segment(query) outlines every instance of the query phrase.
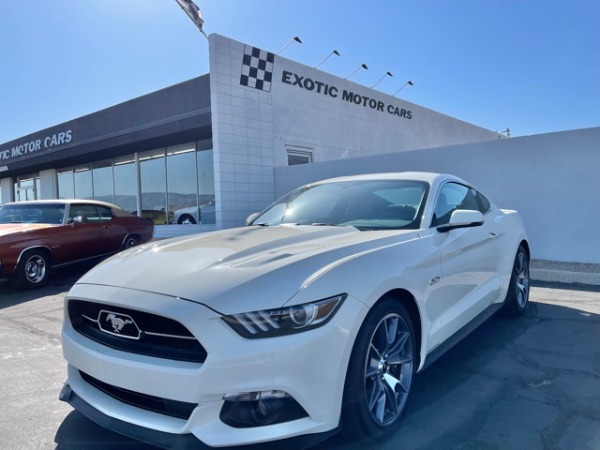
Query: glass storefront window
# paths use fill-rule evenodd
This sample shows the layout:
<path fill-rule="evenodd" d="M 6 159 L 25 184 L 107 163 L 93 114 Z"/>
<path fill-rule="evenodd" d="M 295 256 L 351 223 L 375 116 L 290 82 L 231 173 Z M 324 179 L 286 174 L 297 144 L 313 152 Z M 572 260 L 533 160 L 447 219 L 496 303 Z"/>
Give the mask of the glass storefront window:
<path fill-rule="evenodd" d="M 18 177 L 14 185 L 15 201 L 22 201 L 37 200 L 37 193 L 40 189 L 40 179 L 38 175 L 27 175 Z"/>
<path fill-rule="evenodd" d="M 183 224 L 215 224 L 213 155 L 211 140 L 197 142 L 203 149 L 196 152 L 196 143 L 190 143 L 129 155 L 112 160 L 107 160 L 80 166 L 58 170 L 57 175 L 59 198 L 91 198 L 115 204 L 128 211 L 138 214 L 138 200 L 141 205 L 140 215 L 151 218 L 156 225 L 176 223 Z M 15 194 L 19 187 L 15 183 Z M 24 197 L 28 193 L 23 187 Z"/>
<path fill-rule="evenodd" d="M 92 177 L 92 173 L 90 165 L 85 165 L 76 167 L 73 174 L 74 184 L 75 198 L 84 199 L 92 199 L 94 198 Z"/>
<path fill-rule="evenodd" d="M 140 153 L 139 155 L 141 191 L 142 216 L 152 219 L 155 224 L 166 224 L 171 221 L 166 216 L 166 184 L 165 161 L 165 153 L 163 149 Z"/>
<path fill-rule="evenodd" d="M 198 208 L 198 201 L 197 197 L 195 147 L 194 143 L 167 148 L 167 155 L 168 205 L 170 214 L 172 214 L 172 222 L 180 224 L 196 224 L 200 223 L 200 212 Z"/>
<path fill-rule="evenodd" d="M 114 203 L 114 196 L 113 173 L 112 164 L 111 160 L 94 163 L 92 166 L 93 183 L 94 199 L 110 203 Z"/>
<path fill-rule="evenodd" d="M 57 174 L 58 186 L 58 197 L 61 199 L 68 199 L 75 198 L 74 183 L 74 179 L 73 172 L 72 168 L 60 170 Z"/>
<path fill-rule="evenodd" d="M 215 209 L 214 174 L 213 161 L 213 149 L 208 149 L 197 152 L 198 180 L 198 199 L 202 216 L 201 223 L 206 224 L 216 224 Z"/>
<path fill-rule="evenodd" d="M 135 162 L 133 155 L 114 160 L 113 174 L 114 172 L 115 204 L 130 212 L 137 212 L 137 194 L 138 190 L 137 185 L 137 176 Z"/>

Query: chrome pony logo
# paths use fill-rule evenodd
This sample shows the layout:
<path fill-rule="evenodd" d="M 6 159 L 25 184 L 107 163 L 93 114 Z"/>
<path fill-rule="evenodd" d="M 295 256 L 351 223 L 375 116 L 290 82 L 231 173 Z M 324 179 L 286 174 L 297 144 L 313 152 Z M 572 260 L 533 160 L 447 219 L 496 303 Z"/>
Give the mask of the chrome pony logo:
<path fill-rule="evenodd" d="M 112 326 L 115 333 L 119 333 L 123 328 L 124 326 L 129 324 L 133 324 L 133 320 L 131 319 L 124 319 L 120 317 L 113 313 L 111 313 L 106 317 L 106 321 L 110 321 Z"/>
<path fill-rule="evenodd" d="M 138 340 L 140 338 L 141 332 L 134 320 L 128 315 L 106 310 L 101 310 L 98 316 L 98 325 L 101 331 L 117 336 L 125 338 Z"/>

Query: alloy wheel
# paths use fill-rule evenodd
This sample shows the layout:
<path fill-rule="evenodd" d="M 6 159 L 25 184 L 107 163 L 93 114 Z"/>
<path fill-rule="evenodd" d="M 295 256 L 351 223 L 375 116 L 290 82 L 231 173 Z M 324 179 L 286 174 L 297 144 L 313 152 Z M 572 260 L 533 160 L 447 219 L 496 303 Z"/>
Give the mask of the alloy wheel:
<path fill-rule="evenodd" d="M 395 313 L 390 313 L 381 319 L 373 333 L 367 354 L 365 373 L 365 388 L 367 407 L 373 421 L 380 426 L 385 426 L 394 423 L 401 414 L 408 397 L 413 373 L 413 345 L 410 330 L 408 325 L 401 316 Z"/>
<path fill-rule="evenodd" d="M 529 268 L 527 257 L 524 252 L 520 252 L 518 255 L 515 269 L 517 278 L 516 283 L 517 292 L 516 293 L 517 297 L 517 301 L 520 307 L 524 307 L 528 301 L 530 281 Z"/>

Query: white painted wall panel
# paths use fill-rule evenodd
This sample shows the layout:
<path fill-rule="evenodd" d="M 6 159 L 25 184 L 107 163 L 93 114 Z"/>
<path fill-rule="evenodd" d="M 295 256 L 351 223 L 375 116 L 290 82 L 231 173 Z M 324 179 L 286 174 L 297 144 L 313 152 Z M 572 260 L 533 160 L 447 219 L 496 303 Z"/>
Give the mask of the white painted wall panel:
<path fill-rule="evenodd" d="M 296 187 L 312 181 L 338 176 L 377 172 L 416 170 L 452 173 L 465 179 L 480 189 L 502 208 L 518 210 L 524 218 L 531 240 L 533 258 L 540 260 L 600 264 L 600 128 L 592 128 L 447 147 L 403 152 L 300 166 L 276 168 L 276 193 L 278 197 Z"/>

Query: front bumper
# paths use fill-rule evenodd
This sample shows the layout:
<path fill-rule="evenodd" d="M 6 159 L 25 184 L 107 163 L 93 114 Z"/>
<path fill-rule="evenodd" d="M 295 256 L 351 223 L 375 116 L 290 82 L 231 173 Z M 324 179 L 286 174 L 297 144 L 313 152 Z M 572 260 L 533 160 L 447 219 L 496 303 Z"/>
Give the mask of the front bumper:
<path fill-rule="evenodd" d="M 199 450 L 212 448 L 199 441 L 193 434 L 175 434 L 162 432 L 131 424 L 127 422 L 113 418 L 100 412 L 82 399 L 73 391 L 69 385 L 65 384 L 60 392 L 59 399 L 68 403 L 89 419 L 102 427 L 123 435 L 161 448 L 175 450 Z M 282 448 L 289 450 L 302 450 L 313 446 L 331 437 L 337 433 L 339 429 L 335 429 L 328 432 L 301 436 L 284 440 L 247 446 L 243 446 L 243 450 L 278 450 Z"/>
<path fill-rule="evenodd" d="M 358 327 L 367 312 L 363 304 L 351 297 L 347 298 L 333 319 L 323 327 L 307 332 L 283 337 L 251 340 L 243 339 L 225 324 L 220 315 L 200 304 L 156 294 L 96 285 L 75 285 L 68 298 L 138 309 L 167 317 L 185 325 L 206 349 L 208 355 L 204 363 L 191 363 L 129 353 L 107 347 L 85 337 L 73 329 L 66 313 L 63 330 L 63 351 L 68 363 L 68 378 L 62 397 L 87 416 L 101 425 L 126 435 L 167 448 L 179 448 L 191 439 L 211 447 L 232 446 L 256 444 L 308 435 L 317 440 L 326 438 L 336 430 L 339 423 L 345 376 L 351 350 Z M 228 425 L 220 419 L 225 394 L 259 391 L 278 390 L 286 392 L 302 406 L 308 416 L 292 421 L 263 426 L 239 428 Z M 82 372 L 112 386 L 159 398 L 197 405 L 188 419 L 173 417 L 136 407 L 119 400 L 86 382 L 81 376 Z"/>

